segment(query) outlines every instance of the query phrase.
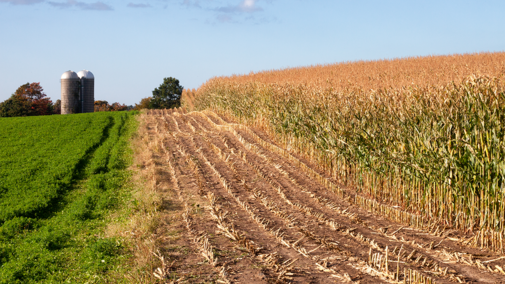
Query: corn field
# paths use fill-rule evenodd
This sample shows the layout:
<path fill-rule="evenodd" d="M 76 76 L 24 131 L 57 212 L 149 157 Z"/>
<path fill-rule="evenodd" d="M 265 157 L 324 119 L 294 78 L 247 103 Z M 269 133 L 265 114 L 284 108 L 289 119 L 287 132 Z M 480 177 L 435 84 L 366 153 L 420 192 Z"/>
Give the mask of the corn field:
<path fill-rule="evenodd" d="M 505 225 L 504 189 L 505 183 L 505 53 L 482 53 L 462 55 L 437 56 L 339 64 L 268 71 L 241 76 L 212 78 L 197 90 L 185 91 L 183 106 L 198 110 L 208 109 L 241 123 L 266 131 L 279 145 L 317 165 L 319 171 L 337 183 L 345 185 L 342 195 L 350 197 L 362 206 L 374 202 L 388 209 L 381 213 L 390 217 L 386 211 L 399 210 L 416 218 L 418 228 L 432 228 L 436 226 L 459 230 L 473 236 L 475 245 L 503 252 L 503 236 Z M 407 223 L 412 226 L 412 218 Z"/>

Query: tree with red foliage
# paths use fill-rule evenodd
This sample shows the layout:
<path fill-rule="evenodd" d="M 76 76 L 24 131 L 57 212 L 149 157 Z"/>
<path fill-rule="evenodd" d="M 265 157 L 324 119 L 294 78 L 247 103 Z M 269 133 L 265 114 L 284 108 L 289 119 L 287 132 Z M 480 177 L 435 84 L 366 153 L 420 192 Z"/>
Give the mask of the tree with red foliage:
<path fill-rule="evenodd" d="M 117 102 L 116 102 L 111 105 L 111 111 L 124 111 L 128 109 L 128 108 L 125 104 L 121 104 Z"/>
<path fill-rule="evenodd" d="M 98 101 L 94 101 L 94 112 L 107 111 L 108 111 L 108 105 L 109 105 L 107 101 L 97 100 Z"/>
<path fill-rule="evenodd" d="M 47 97 L 39 83 L 26 83 L 18 88 L 14 94 L 7 100 L 0 104 L 0 116 L 4 117 L 25 116 L 48 115 L 53 113 L 53 102 Z"/>
<path fill-rule="evenodd" d="M 28 83 L 18 88 L 15 94 L 24 98 L 32 105 L 30 105 L 31 115 L 46 115 L 51 114 L 52 110 L 52 101 L 47 97 L 45 93 L 43 93 L 43 89 L 40 85 L 40 83 L 32 83 L 28 85 Z"/>

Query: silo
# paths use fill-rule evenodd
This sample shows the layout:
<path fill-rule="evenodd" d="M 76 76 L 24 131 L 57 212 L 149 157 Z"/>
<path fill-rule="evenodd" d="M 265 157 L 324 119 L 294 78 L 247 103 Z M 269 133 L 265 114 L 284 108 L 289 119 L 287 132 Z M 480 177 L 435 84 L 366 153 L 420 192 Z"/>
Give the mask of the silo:
<path fill-rule="evenodd" d="M 77 73 L 78 76 L 81 80 L 81 90 L 82 108 L 81 112 L 83 113 L 94 112 L 94 76 L 90 71 L 86 70 L 83 70 Z"/>
<path fill-rule="evenodd" d="M 71 71 L 66 71 L 61 77 L 61 114 L 67 114 L 78 113 L 80 112 L 79 93 L 80 84 L 80 80 L 78 76 L 75 72 Z"/>

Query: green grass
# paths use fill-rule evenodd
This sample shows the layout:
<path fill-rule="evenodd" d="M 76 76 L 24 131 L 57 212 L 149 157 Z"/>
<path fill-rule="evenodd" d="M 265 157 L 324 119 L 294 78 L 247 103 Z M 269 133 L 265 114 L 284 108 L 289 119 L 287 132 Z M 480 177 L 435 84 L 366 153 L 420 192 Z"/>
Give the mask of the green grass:
<path fill-rule="evenodd" d="M 128 213 L 124 209 L 132 198 L 129 185 L 130 173 L 127 168 L 131 163 L 132 154 L 128 144 L 137 126 L 133 112 L 102 113 L 16 118 L 0 118 L 0 208 L 0 283 L 99 283 L 120 281 L 116 274 L 121 274 L 129 257 L 129 250 L 120 238 L 105 237 L 104 231 L 109 222 L 120 222 Z M 114 215 L 116 220 L 111 220 L 114 212 L 123 212 Z"/>

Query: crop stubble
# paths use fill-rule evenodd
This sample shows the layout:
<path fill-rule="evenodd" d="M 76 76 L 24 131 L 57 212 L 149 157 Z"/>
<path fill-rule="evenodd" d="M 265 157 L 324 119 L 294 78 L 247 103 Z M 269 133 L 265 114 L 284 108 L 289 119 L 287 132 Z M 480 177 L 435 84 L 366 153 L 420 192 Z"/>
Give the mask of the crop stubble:
<path fill-rule="evenodd" d="M 185 255 L 171 254 L 161 246 L 160 258 L 165 253 L 168 265 L 164 265 L 155 271 L 157 277 L 165 282 L 176 281 L 195 283 L 214 281 L 221 283 L 453 283 L 503 283 L 505 259 L 495 252 L 475 248 L 456 231 L 449 231 L 438 228 L 419 229 L 391 221 L 391 216 L 376 210 L 365 210 L 375 207 L 348 193 L 350 189 L 332 182 L 313 166 L 269 141 L 264 134 L 241 125 L 229 123 L 210 111 L 185 113 L 181 110 L 151 110 L 145 116 L 152 129 L 150 137 L 162 149 L 159 160 L 164 168 L 169 187 L 176 193 L 179 211 L 184 229 L 183 237 L 190 252 Z"/>

